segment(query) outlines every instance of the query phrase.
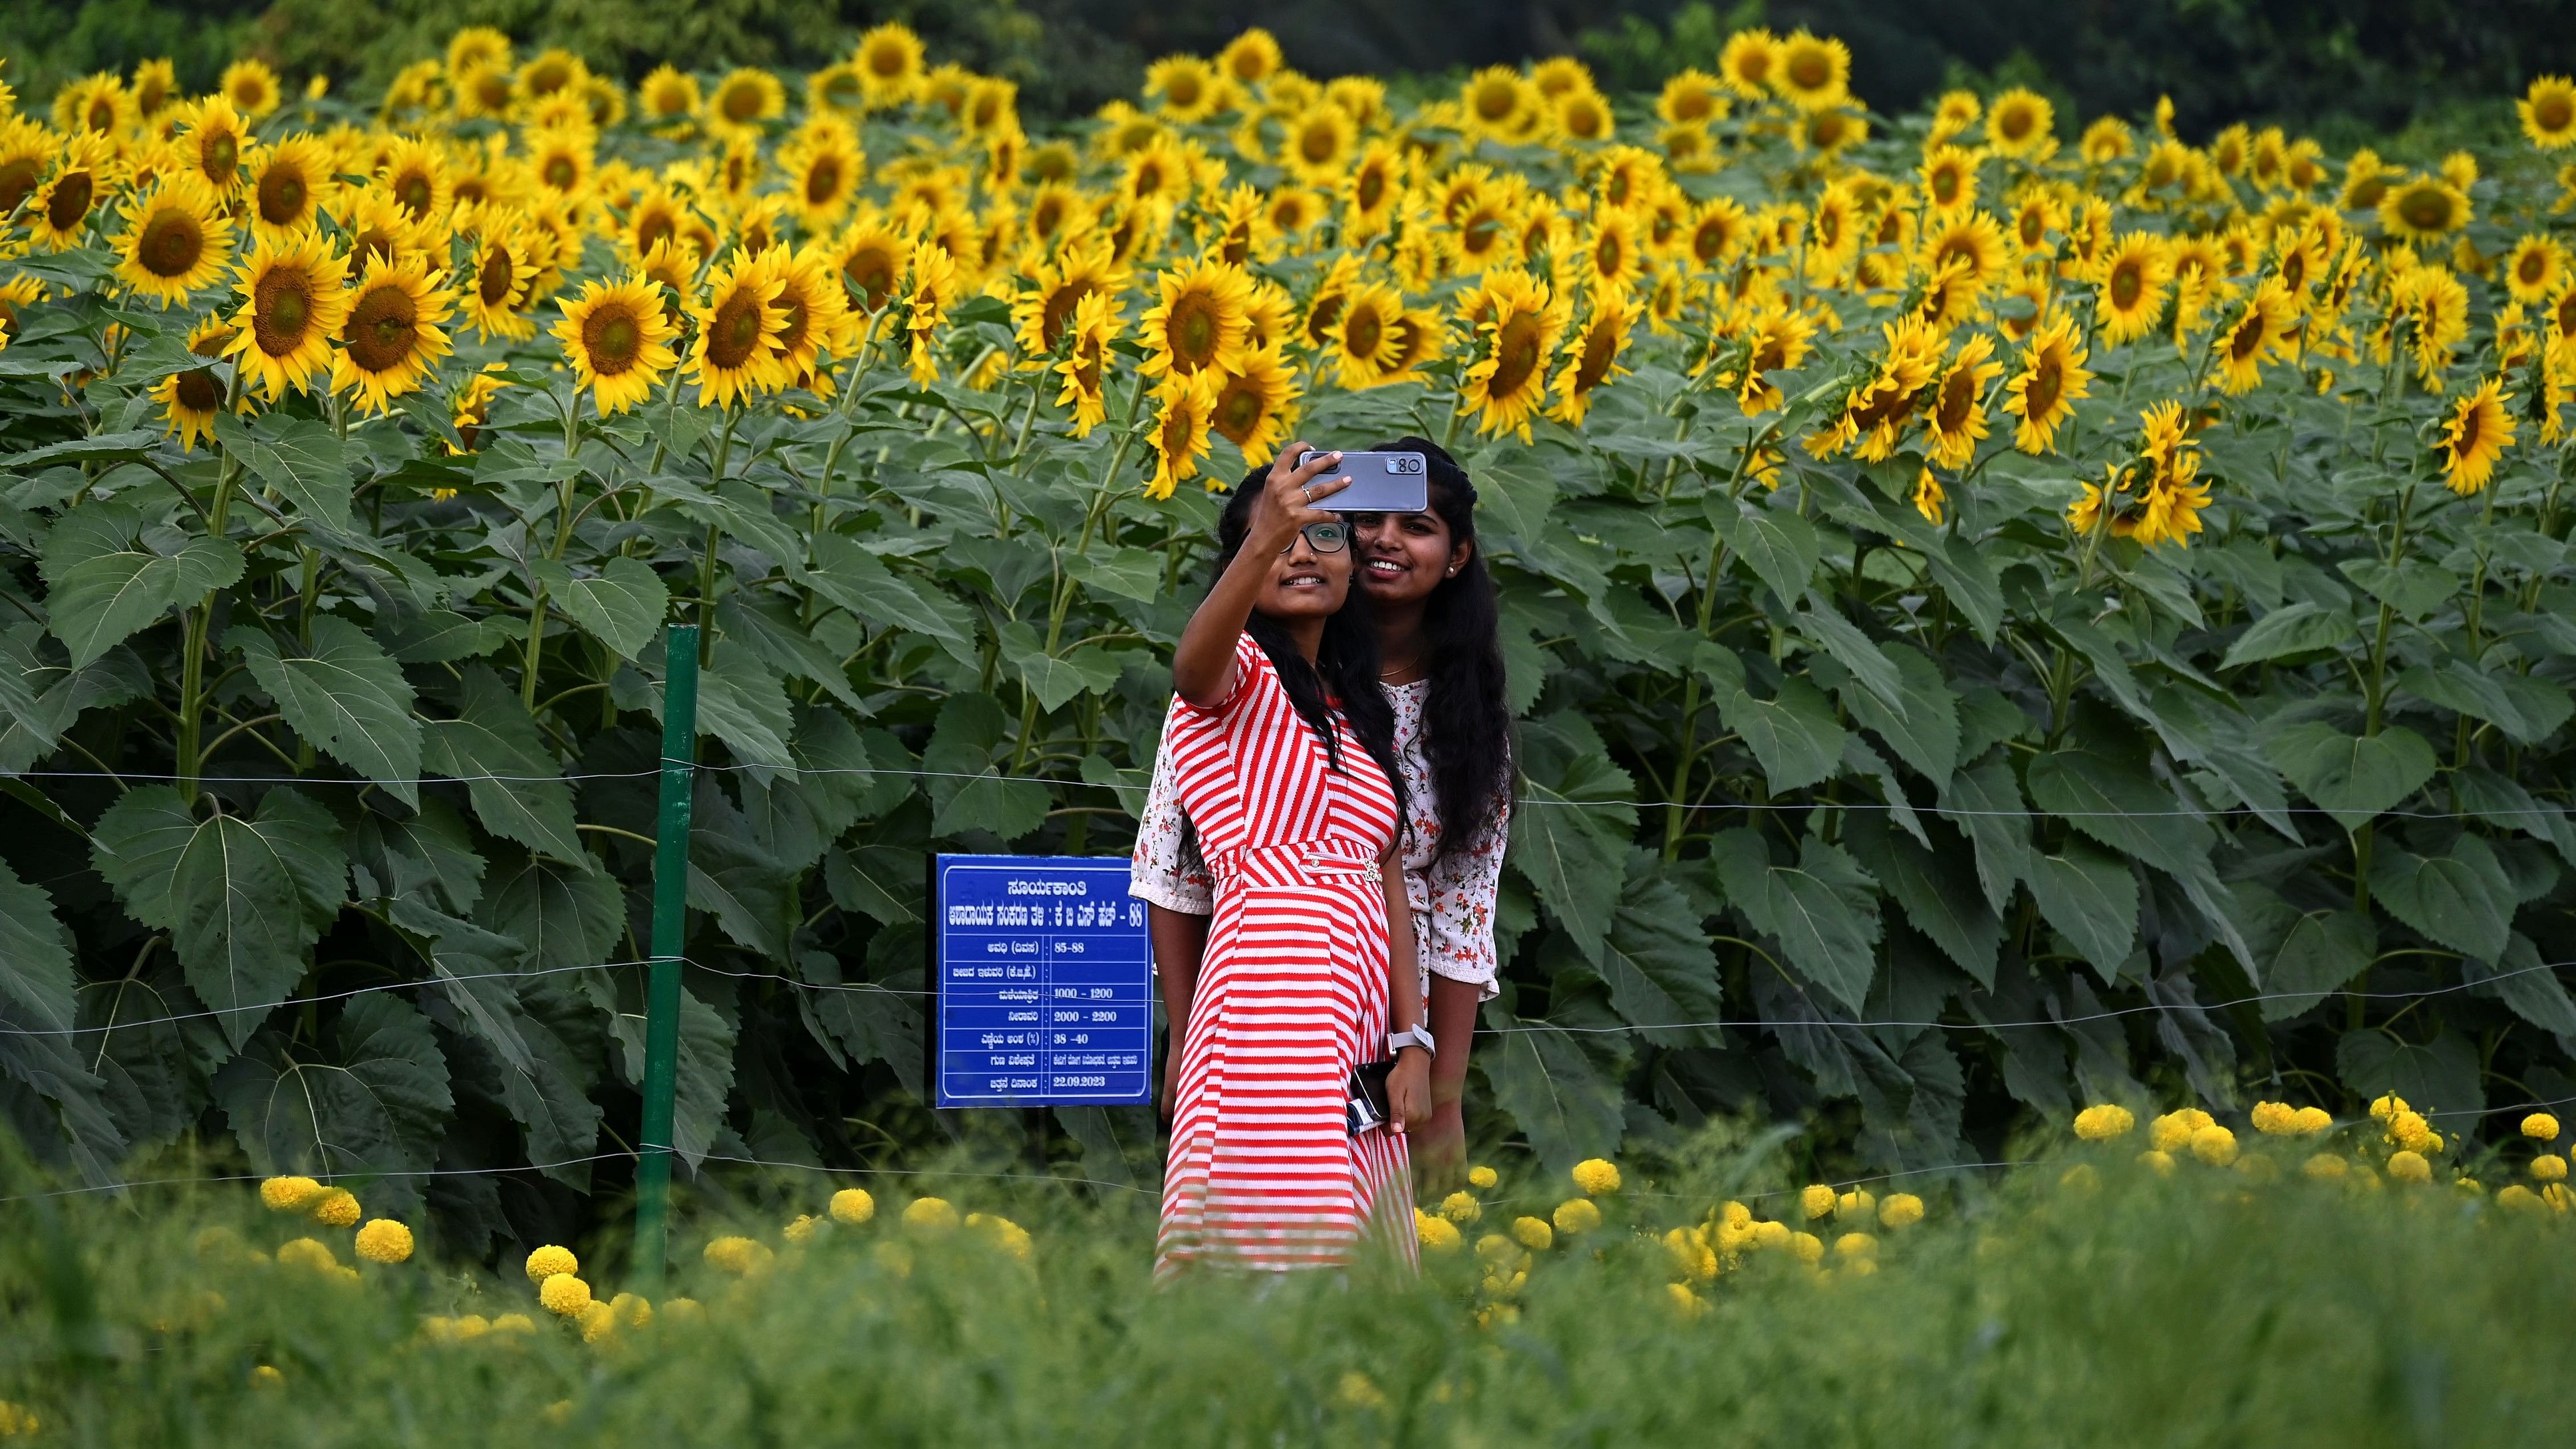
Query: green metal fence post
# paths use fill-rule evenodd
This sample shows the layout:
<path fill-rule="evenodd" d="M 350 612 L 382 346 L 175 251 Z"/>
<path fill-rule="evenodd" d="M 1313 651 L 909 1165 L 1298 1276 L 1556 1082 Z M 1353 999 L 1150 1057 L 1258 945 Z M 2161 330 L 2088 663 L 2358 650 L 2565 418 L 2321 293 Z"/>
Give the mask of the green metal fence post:
<path fill-rule="evenodd" d="M 674 1114 L 681 963 L 685 940 L 688 855 L 696 745 L 696 709 L 700 647 L 698 626 L 673 624 L 668 630 L 652 923 L 633 1264 L 634 1278 L 647 1290 L 658 1288 L 665 1267 Z"/>

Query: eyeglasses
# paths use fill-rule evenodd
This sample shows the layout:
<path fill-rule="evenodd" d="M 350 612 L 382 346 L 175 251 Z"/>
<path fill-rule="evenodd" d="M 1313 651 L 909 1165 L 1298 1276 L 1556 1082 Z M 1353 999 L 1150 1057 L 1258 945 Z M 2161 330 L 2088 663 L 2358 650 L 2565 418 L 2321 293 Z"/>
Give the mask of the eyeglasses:
<path fill-rule="evenodd" d="M 1347 546 L 1350 526 L 1341 522 L 1320 522 L 1305 526 L 1301 531 L 1310 548 L 1318 554 L 1330 554 L 1342 552 Z M 1284 555 L 1294 548 L 1293 540 L 1291 545 L 1281 550 Z"/>

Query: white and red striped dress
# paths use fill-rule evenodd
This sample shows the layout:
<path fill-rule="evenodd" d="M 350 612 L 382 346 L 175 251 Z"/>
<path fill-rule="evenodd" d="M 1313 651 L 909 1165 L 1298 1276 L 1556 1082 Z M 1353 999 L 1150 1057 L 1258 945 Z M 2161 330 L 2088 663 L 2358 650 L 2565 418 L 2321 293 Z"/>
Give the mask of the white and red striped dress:
<path fill-rule="evenodd" d="M 1174 699 L 1162 745 L 1217 886 L 1213 918 L 1187 1024 L 1161 1214 L 1156 1276 L 1203 1264 L 1273 1271 L 1346 1265 L 1364 1234 L 1412 1263 L 1416 1252 L 1405 1138 L 1382 1128 L 1354 1135 L 1346 1129 L 1347 1084 L 1354 1065 L 1383 1057 L 1389 1007 L 1389 938 L 1380 868 L 1399 826 L 1395 795 L 1385 775 L 1336 713 L 1341 768 L 1331 769 L 1321 741 L 1295 710 L 1264 650 L 1247 635 L 1236 645 L 1236 685 L 1226 701 L 1208 710 Z"/>

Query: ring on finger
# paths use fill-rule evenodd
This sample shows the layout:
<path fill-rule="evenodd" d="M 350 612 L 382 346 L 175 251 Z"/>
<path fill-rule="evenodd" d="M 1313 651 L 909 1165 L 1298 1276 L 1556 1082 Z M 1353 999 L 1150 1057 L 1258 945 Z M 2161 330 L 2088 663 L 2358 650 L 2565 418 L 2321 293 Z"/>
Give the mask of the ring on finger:
<path fill-rule="evenodd" d="M 1306 506 L 1312 506 L 1311 484 L 1301 484 L 1301 496 Z"/>

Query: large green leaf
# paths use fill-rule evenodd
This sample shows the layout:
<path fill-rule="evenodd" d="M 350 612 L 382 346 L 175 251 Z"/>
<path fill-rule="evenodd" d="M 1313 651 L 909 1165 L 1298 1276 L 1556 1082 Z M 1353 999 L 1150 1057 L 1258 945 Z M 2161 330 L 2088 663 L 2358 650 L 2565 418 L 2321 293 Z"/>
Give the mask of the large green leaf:
<path fill-rule="evenodd" d="M 215 1096 L 256 1172 L 328 1176 L 388 1174 L 367 1189 L 371 1206 L 398 1214 L 418 1201 L 423 1174 L 432 1164 L 453 1103 L 448 1067 L 428 1020 L 417 1009 L 388 992 L 354 997 L 341 1009 L 325 1049 L 313 1052 L 272 1034 L 226 1066 L 214 1081 Z"/>
<path fill-rule="evenodd" d="M 373 781 L 407 806 L 418 805 L 422 726 L 412 713 L 416 695 L 397 664 L 363 629 L 326 614 L 313 619 L 310 651 L 285 655 L 265 630 L 239 626 L 227 632 L 226 644 L 239 649 L 254 679 L 269 693 L 291 729 L 362 777 Z"/>
<path fill-rule="evenodd" d="M 1809 579 L 1821 561 L 1822 547 L 1813 525 L 1790 510 L 1765 507 L 1751 501 L 1736 502 L 1714 492 L 1709 495 L 1708 516 L 1731 551 L 1785 603 L 1804 598 Z"/>
<path fill-rule="evenodd" d="M 2262 1015 L 2266 1021 L 2283 1021 L 2302 1015 L 2334 992 L 2348 985 L 2374 962 L 2378 933 L 2367 915 L 2348 909 L 2310 911 L 2296 919 L 2266 963 L 2260 984 L 2263 992 Z"/>
<path fill-rule="evenodd" d="M 1586 754 L 1569 761 L 1554 787 L 1532 779 L 1525 783 L 1522 804 L 1512 812 L 1507 861 L 1529 881 L 1580 951 L 1595 963 L 1609 932 L 1629 847 L 1623 828 L 1634 829 L 1633 782 L 1604 756 Z"/>
<path fill-rule="evenodd" d="M 523 947 L 529 966 L 540 971 L 590 967 L 610 960 L 625 920 L 624 897 L 616 882 L 602 874 L 534 854 L 492 879 L 477 922 Z"/>
<path fill-rule="evenodd" d="M 210 590 L 227 587 L 241 579 L 246 565 L 240 548 L 227 540 L 193 538 L 169 554 L 131 547 L 95 553 L 74 561 L 49 552 L 46 571 L 54 587 L 46 600 L 53 630 L 69 649 L 73 669 L 84 667 L 140 629 L 155 623 L 173 609 L 194 602 Z"/>
<path fill-rule="evenodd" d="M 2390 726 L 2375 736 L 2350 736 L 2317 721 L 2279 729 L 2265 742 L 2266 753 L 2287 778 L 2348 830 L 2353 830 L 2402 803 L 2431 778 L 2437 764 L 2432 750 L 2420 735 L 2402 726 Z"/>
<path fill-rule="evenodd" d="M 2028 814 L 2011 766 L 1998 758 L 1954 774 L 1940 795 L 1939 808 L 1945 818 L 1971 838 L 1979 879 L 1990 909 L 2000 913 L 2017 883 L 2035 869 Z"/>
<path fill-rule="evenodd" d="M 1754 830 L 1736 829 L 1719 834 L 1710 845 L 1717 880 L 1726 897 L 1759 931 L 1779 939 L 1787 965 L 1857 1012 L 1868 995 L 1877 966 L 1876 947 L 1882 931 L 1874 882 L 1839 848 L 1809 835 L 1794 868 L 1772 864 L 1768 847 Z"/>
<path fill-rule="evenodd" d="M 531 562 L 530 572 L 563 614 L 609 647 L 614 654 L 630 660 L 640 656 L 658 632 L 668 608 L 668 590 L 651 567 L 637 558 L 610 556 L 594 574 L 578 574 L 559 560 L 542 556 Z"/>
<path fill-rule="evenodd" d="M 4 860 L 0 860 L 0 1009 L 24 1029 L 66 1031 L 73 1025 L 73 965 L 70 940 L 54 912 L 51 896 L 41 887 L 21 881 Z"/>
<path fill-rule="evenodd" d="M 1612 1006 L 1649 1041 L 1668 1046 L 1714 1045 L 1719 1038 L 1714 1023 L 1723 1015 L 1722 992 L 1708 935 L 1701 929 L 1697 912 L 1679 885 L 1660 877 L 1652 856 L 1642 856 L 1633 862 L 1596 967 L 1609 989 Z"/>
<path fill-rule="evenodd" d="M 2374 897 L 2398 919 L 2430 940 L 2485 960 L 2497 960 L 2505 951 L 2518 898 L 2493 850 L 2480 836 L 2462 835 L 2447 855 L 2425 858 L 2398 847 L 2393 841 L 2383 842 L 2371 861 L 2370 883 Z"/>
<path fill-rule="evenodd" d="M 590 1176 L 586 1158 L 595 1150 L 603 1112 L 589 1097 L 603 1036 L 593 1011 L 564 983 L 548 978 L 505 979 L 519 952 L 519 943 L 437 912 L 398 902 L 393 912 L 397 924 L 420 939 L 431 961 L 430 978 L 442 986 L 448 1013 L 441 1021 L 477 1042 L 488 1061 L 469 1050 L 453 1064 L 458 1086 L 477 1079 L 525 1131 L 527 1156 L 553 1179 L 586 1190 Z"/>
<path fill-rule="evenodd" d="M 793 729 L 791 706 L 780 677 L 741 650 L 719 648 L 714 664 L 701 671 L 698 680 L 697 717 L 700 730 L 722 741 L 738 763 L 779 766 L 791 763 L 786 738 Z"/>
<path fill-rule="evenodd" d="M 1479 1052 L 1478 1061 L 1493 1086 L 1496 1104 L 1512 1118 L 1551 1173 L 1561 1174 L 1583 1159 L 1614 1155 L 1625 1132 L 1621 1093 L 1572 1034 L 1549 1023 L 1520 1020 L 1498 1004 L 1488 1004 L 1484 1012 L 1486 1028 L 1497 1035 L 1495 1044 Z"/>
<path fill-rule="evenodd" d="M 1838 664 L 1885 713 L 1901 714 L 1908 706 L 1903 676 L 1897 665 L 1867 634 L 1829 607 L 1809 607 L 1792 616 L 1796 633 L 1818 648 Z"/>
<path fill-rule="evenodd" d="M 273 411 L 262 411 L 246 421 L 230 412 L 218 413 L 215 423 L 216 439 L 259 481 L 275 489 L 307 517 L 334 533 L 348 530 L 353 489 L 349 461 L 341 441 L 326 424 Z"/>
<path fill-rule="evenodd" d="M 2452 1133 L 2473 1128 L 2484 1101 L 2477 1045 L 2457 1031 L 2443 1031 L 2428 1042 L 2409 1041 L 2380 1028 L 2346 1032 L 2336 1042 L 2337 1075 L 2347 1089 L 2366 1101 L 2394 1092 L 2420 1113 L 2439 1114 L 2435 1124 Z"/>
<path fill-rule="evenodd" d="M 2350 614 L 2306 600 L 2275 609 L 2261 618 L 2234 641 L 2221 661 L 2222 668 L 2314 654 L 2339 647 L 2357 636 L 2357 627 Z"/>
<path fill-rule="evenodd" d="M 346 866 L 337 824 L 323 808 L 289 788 L 271 789 L 254 816 L 193 814 L 170 786 L 148 786 L 129 791 L 102 816 L 92 835 L 94 864 L 142 923 L 168 932 L 191 989 L 214 1010 L 225 1035 L 238 1048 L 304 974 L 307 954 L 345 897 Z"/>
<path fill-rule="evenodd" d="M 925 783 L 934 806 L 933 834 L 952 837 L 968 831 L 985 831 L 1007 843 L 1027 835 L 1043 823 L 1048 803 L 1046 789 L 1032 780 L 1003 778 L 993 758 L 1010 723 L 997 702 L 982 694 L 954 695 L 943 705 L 929 745 L 921 757 Z"/>
<path fill-rule="evenodd" d="M 970 632 L 953 608 L 934 605 L 910 583 L 894 574 L 882 560 L 845 535 L 820 532 L 811 539 L 813 564 L 803 581 L 819 594 L 876 628 L 895 627 L 962 643 Z"/>
<path fill-rule="evenodd" d="M 2404 559 L 2394 565 L 2375 557 L 2348 559 L 2337 566 L 2344 575 L 2401 616 L 2416 621 L 2427 617 L 2459 595 L 2460 581 L 2455 575 L 2435 564 L 2420 559 Z"/>
<path fill-rule="evenodd" d="M 1717 701 L 1723 723 L 1741 737 L 1762 768 L 1769 790 L 1775 794 L 1802 789 L 1829 777 L 1839 766 L 1846 733 L 1823 694 L 1799 677 L 1785 677 L 1773 699 L 1759 700 L 1743 690 Z"/>
<path fill-rule="evenodd" d="M 2472 958 L 2464 963 L 2463 979 L 2485 986 L 2526 1021 L 2566 1043 L 2576 1042 L 2576 1003 L 2560 977 L 2561 965 L 2545 961 L 2529 938 L 2516 931 L 2502 956 L 2491 963 Z"/>
<path fill-rule="evenodd" d="M 1934 782 L 1946 782 L 1961 761 L 1961 730 L 1956 697 L 1947 685 L 1937 664 L 1914 647 L 1900 643 L 1882 642 L 1875 647 L 1895 666 L 1903 709 L 1891 709 L 1874 689 L 1837 689 L 1838 696 L 1859 723 L 1878 734 L 1909 765 Z"/>
<path fill-rule="evenodd" d="M 2076 946 L 2077 951 L 2108 980 L 2115 977 L 2135 946 L 2139 916 L 2137 881 L 2127 862 L 2079 839 L 2071 839 L 2056 853 L 2033 852 L 2026 878 L 2042 917 Z"/>
<path fill-rule="evenodd" d="M 561 769 L 517 695 L 489 667 L 476 663 L 463 670 L 458 718 L 424 722 L 421 758 L 428 772 L 465 781 L 474 812 L 487 831 L 562 860 L 588 865 L 589 859 L 576 831 L 571 790 L 560 780 Z"/>
<path fill-rule="evenodd" d="M 1899 903 L 1909 921 L 1981 985 L 1992 989 L 2004 925 L 1979 892 L 1971 851 L 1956 848 L 1949 833 L 1941 831 L 1931 849 L 1879 821 L 1857 813 L 1845 823 L 1845 840 L 1855 857 Z"/>

